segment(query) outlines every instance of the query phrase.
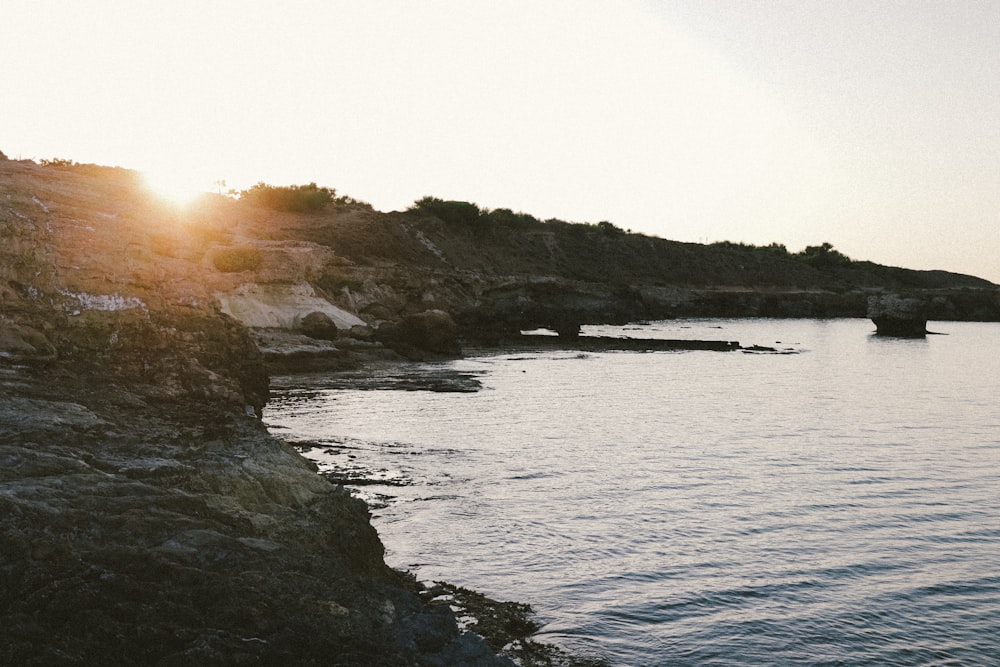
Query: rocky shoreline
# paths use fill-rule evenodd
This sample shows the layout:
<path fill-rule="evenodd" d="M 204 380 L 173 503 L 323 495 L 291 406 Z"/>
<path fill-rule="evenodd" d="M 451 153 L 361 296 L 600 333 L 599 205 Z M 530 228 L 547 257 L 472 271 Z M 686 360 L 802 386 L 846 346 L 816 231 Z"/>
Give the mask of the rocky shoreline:
<path fill-rule="evenodd" d="M 136 173 L 119 168 L 6 160 L 0 155 L 0 550 L 0 664 L 39 665 L 511 665 L 588 665 L 530 641 L 533 624 L 525 606 L 495 602 L 442 583 L 428 588 L 388 566 L 365 504 L 323 477 L 293 447 L 268 433 L 259 419 L 269 397 L 269 373 L 359 369 L 369 363 L 457 356 L 462 335 L 489 344 L 530 326 L 550 326 L 572 340 L 582 323 L 713 312 L 839 313 L 863 293 L 736 291 L 595 281 L 595 277 L 539 276 L 540 264 L 484 266 L 498 257 L 474 257 L 467 246 L 490 241 L 481 231 L 450 230 L 435 222 L 353 206 L 324 215 L 277 213 L 218 196 L 184 212 L 151 196 Z M 955 293 L 940 293 L 938 306 L 971 317 L 994 317 L 1000 309 L 996 290 L 962 276 Z M 524 234 L 516 248 L 553 260 L 549 268 L 599 265 L 568 257 L 571 249 L 595 247 L 571 229 L 562 241 L 550 232 Z M 480 610 L 479 634 L 460 628 L 453 608 Z M 644 239 L 628 241 L 653 253 L 676 253 L 677 247 Z"/>
<path fill-rule="evenodd" d="M 410 665 L 505 664 L 477 636 L 459 632 L 449 606 L 426 601 L 417 582 L 383 565 L 382 548 L 363 503 L 324 480 L 291 448 L 268 434 L 254 418 L 195 419 L 185 410 L 110 410 L 59 400 L 5 396 L 0 414 L 3 503 L 3 641 L 0 663 L 31 665 L 74 664 L 371 664 Z"/>
<path fill-rule="evenodd" d="M 431 665 L 508 665 L 477 635 L 459 630 L 449 604 L 432 601 L 411 577 L 385 566 L 382 547 L 364 503 L 322 478 L 291 446 L 271 436 L 257 418 L 267 399 L 268 381 L 263 358 L 244 327 L 220 311 L 196 260 L 197 242 L 171 211 L 138 196 L 131 173 L 52 172 L 36 165 L 0 161 L 0 546 L 0 663 L 26 665 L 214 664 Z"/>
<path fill-rule="evenodd" d="M 145 196 L 133 172 L 101 167 L 62 169 L 0 159 L 0 551 L 0 664 L 37 665 L 473 665 L 525 665 L 585 664 L 529 641 L 534 629 L 525 606 L 491 602 L 466 591 L 460 601 L 387 566 L 366 505 L 326 479 L 290 445 L 269 434 L 259 418 L 268 398 L 268 368 L 352 368 L 372 359 L 390 362 L 403 358 L 359 325 L 351 338 L 333 337 L 323 318 L 304 337 L 300 322 L 251 330 L 224 310 L 261 314 L 259 292 L 239 301 L 220 299 L 227 277 L 213 269 L 217 243 L 210 225 L 194 227 L 175 211 Z M 460 628 L 455 610 L 476 614 L 474 607 L 504 619 L 501 632 Z M 325 309 L 307 289 L 291 290 L 293 307 Z M 423 319 L 412 324 L 432 339 L 441 331 Z M 447 353 L 432 342 L 426 354 Z M 405 325 L 392 335 L 408 337 Z M 342 311 L 325 301 L 336 318 Z"/>

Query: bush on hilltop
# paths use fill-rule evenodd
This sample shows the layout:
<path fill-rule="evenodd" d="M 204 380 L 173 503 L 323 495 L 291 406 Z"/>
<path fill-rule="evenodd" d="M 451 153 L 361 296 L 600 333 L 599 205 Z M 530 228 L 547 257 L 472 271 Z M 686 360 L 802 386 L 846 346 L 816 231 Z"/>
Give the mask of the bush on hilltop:
<path fill-rule="evenodd" d="M 477 222 L 484 216 L 484 212 L 476 204 L 464 201 L 446 200 L 430 196 L 426 196 L 414 202 L 408 210 L 424 213 L 438 218 L 446 223 L 457 224 L 471 224 Z"/>
<path fill-rule="evenodd" d="M 837 266 L 845 266 L 849 265 L 853 262 L 849 257 L 835 249 L 832 244 L 825 242 L 818 246 L 808 246 L 802 251 L 794 256 L 800 260 L 817 268 L 823 268 Z"/>
<path fill-rule="evenodd" d="M 304 213 L 320 211 L 335 200 L 336 192 L 333 188 L 317 186 L 316 182 L 305 185 L 275 186 L 260 182 L 250 188 L 239 192 L 239 198 L 252 204 L 278 211 Z"/>
<path fill-rule="evenodd" d="M 851 258 L 837 250 L 828 242 L 813 246 L 806 246 L 804 250 L 797 253 L 789 253 L 785 245 L 774 242 L 766 246 L 762 246 L 741 242 L 721 241 L 710 244 L 714 247 L 746 251 L 790 258 L 810 265 L 816 268 L 824 268 L 850 265 L 854 262 Z"/>

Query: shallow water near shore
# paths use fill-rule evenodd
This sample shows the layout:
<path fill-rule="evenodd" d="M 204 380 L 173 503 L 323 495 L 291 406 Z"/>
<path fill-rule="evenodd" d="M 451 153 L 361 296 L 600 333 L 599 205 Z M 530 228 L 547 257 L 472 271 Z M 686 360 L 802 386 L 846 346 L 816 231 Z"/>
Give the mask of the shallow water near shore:
<path fill-rule="evenodd" d="M 928 328 L 945 334 L 910 340 L 875 337 L 869 320 L 839 320 L 687 320 L 584 329 L 589 334 L 730 340 L 778 349 L 792 354 L 697 351 L 670 352 L 476 351 L 466 360 L 384 369 L 384 379 L 353 385 L 343 375 L 280 377 L 264 418 L 276 435 L 307 448 L 308 455 L 370 502 L 389 565 L 412 571 L 422 581 L 444 580 L 504 599 L 531 603 L 544 627 L 538 639 L 614 665 L 1000 665 L 1000 324 L 932 322 Z"/>

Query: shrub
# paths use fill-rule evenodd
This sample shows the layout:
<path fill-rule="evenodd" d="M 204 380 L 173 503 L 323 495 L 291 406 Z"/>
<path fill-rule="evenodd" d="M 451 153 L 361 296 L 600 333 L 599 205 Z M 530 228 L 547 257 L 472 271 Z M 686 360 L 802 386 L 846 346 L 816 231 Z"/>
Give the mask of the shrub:
<path fill-rule="evenodd" d="M 409 210 L 423 213 L 434 216 L 447 223 L 456 224 L 471 224 L 479 221 L 484 216 L 483 212 L 476 204 L 464 201 L 444 200 L 434 197 L 426 196 L 416 201 Z"/>
<path fill-rule="evenodd" d="M 608 221 L 601 221 L 595 224 L 597 229 L 607 236 L 613 236 L 622 235 L 626 233 L 624 229 Z"/>
<path fill-rule="evenodd" d="M 749 251 L 780 256 L 788 256 L 789 254 L 785 245 L 777 242 L 773 242 L 765 246 L 760 246 L 742 242 L 720 241 L 711 244 L 713 247 Z"/>
<path fill-rule="evenodd" d="M 213 258 L 213 263 L 216 269 L 222 272 L 231 273 L 256 270 L 262 265 L 262 255 L 258 249 L 251 247 L 240 247 L 221 250 L 216 253 Z"/>
<path fill-rule="evenodd" d="M 39 165 L 46 167 L 52 166 L 53 167 L 70 167 L 77 164 L 71 159 L 55 158 L 49 159 L 39 159 Z"/>
<path fill-rule="evenodd" d="M 58 158 L 37 160 L 39 165 L 45 167 L 52 167 L 69 170 L 75 173 L 83 174 L 107 180 L 136 185 L 142 182 L 141 175 L 136 171 L 118 166 L 110 166 L 76 162 L 70 159 Z"/>
<path fill-rule="evenodd" d="M 530 214 L 519 212 L 515 213 L 510 208 L 502 208 L 492 210 L 483 214 L 492 224 L 501 225 L 517 229 L 526 229 L 541 224 L 539 220 Z"/>
<path fill-rule="evenodd" d="M 825 242 L 818 246 L 808 246 L 802 251 L 793 255 L 797 259 L 818 268 L 823 268 L 837 266 L 845 266 L 849 265 L 853 262 L 849 257 L 835 249 L 832 244 Z"/>
<path fill-rule="evenodd" d="M 273 186 L 260 182 L 248 189 L 239 192 L 239 198 L 256 205 L 279 211 L 304 213 L 309 212 L 315 212 L 321 210 L 334 200 L 336 194 L 335 189 L 317 186 L 315 182 L 307 185 Z"/>

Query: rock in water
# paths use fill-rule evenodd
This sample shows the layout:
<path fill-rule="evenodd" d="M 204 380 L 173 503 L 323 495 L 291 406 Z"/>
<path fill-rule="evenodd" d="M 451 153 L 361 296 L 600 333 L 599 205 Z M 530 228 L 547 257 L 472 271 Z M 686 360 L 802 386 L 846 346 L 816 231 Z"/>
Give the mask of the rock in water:
<path fill-rule="evenodd" d="M 921 337 L 926 335 L 927 311 L 927 305 L 925 301 L 915 298 L 907 298 L 892 294 L 869 296 L 868 303 L 867 315 L 875 324 L 879 335 L 907 337 Z"/>
<path fill-rule="evenodd" d="M 382 343 L 409 358 L 417 360 L 432 356 L 459 356 L 461 352 L 457 337 L 457 326 L 449 314 L 440 310 L 429 310 L 406 316 L 396 323 L 386 323 L 378 329 L 377 338 Z"/>

